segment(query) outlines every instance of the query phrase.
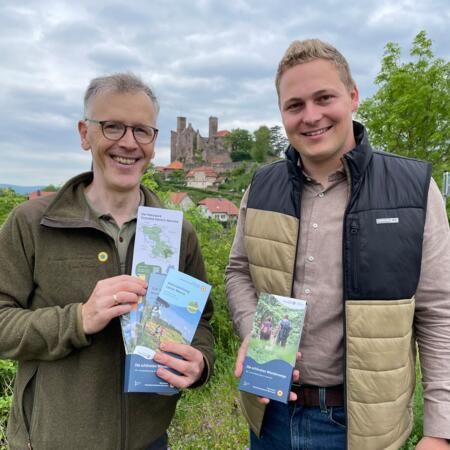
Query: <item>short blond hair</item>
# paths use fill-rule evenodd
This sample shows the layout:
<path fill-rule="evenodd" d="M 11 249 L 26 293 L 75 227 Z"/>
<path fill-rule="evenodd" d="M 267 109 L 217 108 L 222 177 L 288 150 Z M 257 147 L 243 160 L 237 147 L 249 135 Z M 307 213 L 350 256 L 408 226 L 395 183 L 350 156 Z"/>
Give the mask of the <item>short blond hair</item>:
<path fill-rule="evenodd" d="M 346 59 L 336 48 L 329 44 L 318 39 L 309 39 L 301 41 L 296 40 L 291 43 L 285 53 L 278 66 L 275 82 L 278 98 L 280 94 L 279 89 L 282 75 L 289 69 L 299 64 L 306 63 L 318 59 L 324 59 L 333 63 L 336 67 L 339 73 L 339 77 L 349 91 L 350 91 L 356 86 L 351 74 L 350 68 Z"/>

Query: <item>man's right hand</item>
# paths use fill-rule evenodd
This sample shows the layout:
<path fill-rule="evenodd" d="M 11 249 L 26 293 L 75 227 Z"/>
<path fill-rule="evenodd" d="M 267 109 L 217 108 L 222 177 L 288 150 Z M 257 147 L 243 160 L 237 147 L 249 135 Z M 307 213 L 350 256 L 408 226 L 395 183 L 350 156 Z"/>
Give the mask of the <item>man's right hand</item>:
<path fill-rule="evenodd" d="M 93 334 L 102 330 L 112 319 L 128 312 L 132 309 L 133 305 L 137 304 L 139 297 L 144 296 L 148 285 L 146 281 L 138 278 L 127 275 L 122 275 L 102 280 L 97 283 L 90 297 L 82 306 L 81 312 L 82 316 L 83 329 L 86 334 Z"/>
<path fill-rule="evenodd" d="M 250 338 L 250 335 L 247 335 L 243 340 L 239 349 L 236 361 L 235 369 L 234 374 L 237 378 L 240 378 L 242 374 L 244 366 L 244 362 Z M 297 382 L 300 377 L 299 371 L 295 368 L 292 376 L 293 382 Z M 263 397 L 258 397 L 258 401 L 262 404 L 268 404 L 270 401 L 270 399 Z M 297 394 L 291 391 L 289 397 L 289 401 L 295 401 L 297 398 Z M 297 362 L 301 357 L 301 353 L 299 351 L 296 356 Z"/>

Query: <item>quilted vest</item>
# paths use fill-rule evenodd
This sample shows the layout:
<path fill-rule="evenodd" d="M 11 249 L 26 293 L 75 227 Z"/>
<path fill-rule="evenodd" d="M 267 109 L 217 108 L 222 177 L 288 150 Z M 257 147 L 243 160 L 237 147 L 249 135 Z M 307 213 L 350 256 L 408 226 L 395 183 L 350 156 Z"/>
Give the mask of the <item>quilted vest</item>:
<path fill-rule="evenodd" d="M 345 359 L 345 382 L 347 425 L 347 449 L 352 450 L 398 449 L 409 436 L 412 426 L 412 401 L 415 384 L 415 341 L 413 333 L 414 295 L 419 281 L 427 197 L 432 168 L 428 163 L 371 150 L 364 127 L 354 121 L 354 130 L 357 147 L 343 157 L 351 183 L 351 191 L 345 214 L 342 240 Z M 263 167 L 256 172 L 250 187 L 244 233 L 244 238 L 252 279 L 257 291 L 292 296 L 300 217 L 300 203 L 303 183 L 296 150 L 289 146 L 285 159 Z M 243 411 L 253 431 L 259 436 L 265 407 L 260 405 L 253 395 L 242 393 Z"/>

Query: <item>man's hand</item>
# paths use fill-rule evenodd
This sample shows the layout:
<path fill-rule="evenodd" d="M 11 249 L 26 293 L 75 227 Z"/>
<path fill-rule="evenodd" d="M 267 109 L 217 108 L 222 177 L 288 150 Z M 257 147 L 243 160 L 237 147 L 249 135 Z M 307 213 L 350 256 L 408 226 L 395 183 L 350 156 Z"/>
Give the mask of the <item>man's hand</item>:
<path fill-rule="evenodd" d="M 416 450 L 450 450 L 450 445 L 447 441 L 446 439 L 433 437 L 424 436 L 419 442 L 416 447 Z"/>
<path fill-rule="evenodd" d="M 250 338 L 250 335 L 247 335 L 244 339 L 239 349 L 236 361 L 235 369 L 234 374 L 238 379 L 242 375 L 244 364 L 244 360 L 246 355 L 249 342 Z M 293 382 L 298 382 L 300 375 L 298 370 L 294 369 L 292 377 Z M 258 401 L 262 404 L 268 404 L 270 401 L 270 399 L 263 397 L 258 397 Z M 289 401 L 295 401 L 298 395 L 291 391 L 289 397 Z M 301 353 L 297 351 L 297 358 L 296 356 L 297 362 L 301 357 Z"/>
<path fill-rule="evenodd" d="M 202 353 L 193 347 L 185 344 L 167 342 L 160 345 L 160 349 L 165 352 L 169 352 L 180 356 L 184 359 L 179 359 L 167 354 L 158 352 L 154 357 L 154 361 L 177 371 L 179 375 L 175 374 L 167 369 L 162 368 L 158 368 L 156 374 L 171 385 L 179 389 L 184 389 L 190 386 L 200 378 L 203 372 L 205 365 L 204 359 Z"/>
<path fill-rule="evenodd" d="M 84 331 L 87 334 L 92 334 L 101 331 L 112 319 L 130 311 L 133 305 L 137 303 L 140 296 L 146 295 L 147 281 L 127 275 L 122 275 L 114 277 L 102 280 L 97 283 L 92 293 L 87 302 L 83 304 L 81 312 Z"/>

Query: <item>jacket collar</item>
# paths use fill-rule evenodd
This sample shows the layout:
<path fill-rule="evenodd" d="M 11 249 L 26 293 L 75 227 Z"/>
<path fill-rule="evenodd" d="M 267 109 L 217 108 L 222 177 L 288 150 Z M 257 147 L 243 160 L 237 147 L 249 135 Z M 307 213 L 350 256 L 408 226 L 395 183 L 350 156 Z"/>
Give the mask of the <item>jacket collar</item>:
<path fill-rule="evenodd" d="M 344 155 L 343 158 L 348 165 L 351 174 L 352 184 L 358 183 L 365 171 L 373 155 L 373 151 L 369 143 L 367 132 L 364 126 L 358 122 L 353 121 L 353 130 L 356 143 L 356 147 Z M 292 146 L 290 144 L 285 153 L 286 159 L 292 163 L 295 167 L 299 167 L 299 152 Z"/>
<path fill-rule="evenodd" d="M 355 139 L 357 145 L 354 149 L 344 155 L 343 159 L 348 165 L 348 166 L 351 175 L 352 185 L 358 184 L 371 160 L 373 155 L 373 151 L 369 143 L 367 131 L 363 125 L 353 120 L 353 127 Z"/>
<path fill-rule="evenodd" d="M 93 178 L 93 172 L 85 172 L 74 177 L 65 183 L 54 198 L 45 211 L 41 220 L 42 225 L 59 228 L 95 228 L 103 231 L 103 229 L 93 210 L 89 207 L 84 194 L 84 188 L 92 182 Z M 155 194 L 145 187 L 141 185 L 141 190 L 144 196 L 144 203 L 146 206 L 163 207 Z"/>

